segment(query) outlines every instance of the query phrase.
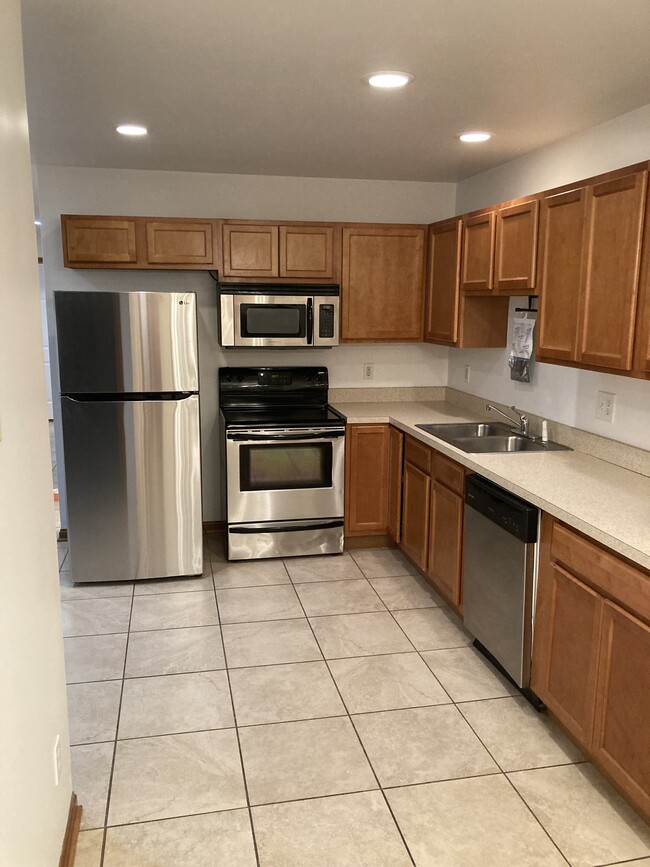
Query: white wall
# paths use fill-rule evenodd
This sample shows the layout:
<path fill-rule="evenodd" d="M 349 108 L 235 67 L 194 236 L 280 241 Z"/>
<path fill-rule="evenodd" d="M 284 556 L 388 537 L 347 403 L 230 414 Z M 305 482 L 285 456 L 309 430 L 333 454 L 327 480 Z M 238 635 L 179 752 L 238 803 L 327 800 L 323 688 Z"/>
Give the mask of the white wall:
<path fill-rule="evenodd" d="M 222 351 L 218 346 L 215 283 L 206 272 L 119 272 L 63 269 L 60 224 L 60 213 L 220 217 L 263 219 L 401 222 L 431 222 L 454 213 L 455 185 L 409 182 L 227 175 L 38 166 L 38 193 L 50 330 L 50 353 L 55 395 L 59 386 L 51 294 L 57 290 L 162 290 L 196 291 L 198 296 L 203 448 L 204 520 L 219 520 L 223 514 L 219 500 L 217 369 L 223 365 L 286 364 L 324 364 L 329 368 L 331 387 L 446 385 L 448 349 L 422 345 L 387 345 L 341 346 L 328 350 L 273 352 Z M 59 473 L 62 526 L 67 524 L 63 472 Z M 363 362 L 375 363 L 373 381 L 362 380 Z M 57 400 L 54 404 L 58 456 L 62 455 Z"/>
<path fill-rule="evenodd" d="M 4 35 L 0 60 L 0 260 L 0 402 L 0 585 L 2 592 L 0 624 L 0 864 L 7 867 L 50 867 L 58 863 L 67 817 L 71 789 L 64 668 L 48 434 L 33 207 L 24 84 L 19 0 L 4 0 L 0 7 L 0 32 Z M 61 737 L 62 779 L 55 788 L 53 774 L 53 748 L 56 735 Z"/>
<path fill-rule="evenodd" d="M 533 384 L 514 383 L 510 380 L 507 364 L 508 350 L 452 350 L 449 356 L 449 386 L 518 407 L 579 428 L 650 450 L 650 383 L 626 377 L 572 369 L 550 364 L 536 364 Z M 650 159 L 650 105 L 642 108 L 466 180 L 458 184 L 456 213 L 461 213 L 564 184 L 638 162 Z M 598 390 L 616 393 L 616 407 L 613 423 L 604 423 L 594 418 Z M 509 335 L 512 330 L 513 307 L 522 304 L 522 299 L 513 299 L 510 306 Z M 471 364 L 471 383 L 464 383 L 464 366 Z"/>

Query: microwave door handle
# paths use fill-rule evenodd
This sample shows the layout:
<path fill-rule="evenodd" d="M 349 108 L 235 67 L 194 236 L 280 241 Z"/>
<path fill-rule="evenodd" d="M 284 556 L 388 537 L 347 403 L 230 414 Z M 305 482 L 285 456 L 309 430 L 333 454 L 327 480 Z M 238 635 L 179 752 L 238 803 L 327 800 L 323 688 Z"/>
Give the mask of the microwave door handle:
<path fill-rule="evenodd" d="M 313 303 L 313 298 L 307 298 L 307 336 L 306 334 L 307 345 L 311 346 L 314 342 L 313 335 L 314 326 Z"/>

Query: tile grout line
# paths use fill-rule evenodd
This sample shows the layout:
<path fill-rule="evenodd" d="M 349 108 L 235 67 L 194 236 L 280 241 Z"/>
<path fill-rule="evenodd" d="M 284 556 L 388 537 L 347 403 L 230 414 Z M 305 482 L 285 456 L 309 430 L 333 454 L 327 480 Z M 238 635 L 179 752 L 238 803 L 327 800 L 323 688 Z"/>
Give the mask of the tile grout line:
<path fill-rule="evenodd" d="M 112 759 L 108 782 L 106 805 L 104 816 L 103 835 L 99 867 L 103 867 L 107 840 L 108 819 L 110 807 L 115 766 L 116 760 L 118 741 L 118 736 L 124 689 L 124 684 L 126 667 L 127 663 L 131 621 L 135 596 L 135 583 L 132 592 L 124 656 L 123 673 L 121 681 L 120 695 L 119 699 Z"/>
<path fill-rule="evenodd" d="M 331 679 L 342 703 L 347 715 L 348 719 L 374 778 L 384 800 L 386 806 L 398 832 L 406 851 L 414 867 L 416 862 L 407 843 L 401 828 L 395 816 L 372 763 L 355 725 L 347 705 L 339 688 L 337 681 L 333 675 L 328 661 L 324 653 L 317 636 L 308 618 L 307 619 L 314 638 L 323 656 L 324 661 Z M 302 600 L 299 600 L 303 610 Z"/>
<path fill-rule="evenodd" d="M 527 809 L 539 825 L 544 833 L 555 847 L 563 859 L 569 863 L 564 854 L 552 838 L 547 830 L 514 786 L 499 763 L 462 712 L 458 706 L 458 704 L 452 697 L 439 680 L 441 687 L 447 694 L 458 713 L 494 762 L 500 773 L 507 781 L 510 786 L 515 790 Z M 419 655 L 424 663 L 435 678 L 435 674 L 430 668 L 422 656 L 422 652 L 418 650 Z M 402 628 L 397 618 L 393 618 L 400 628 Z M 422 651 L 426 653 L 432 651 Z M 472 645 L 464 645 L 471 647 Z"/>
<path fill-rule="evenodd" d="M 257 867 L 260 867 L 260 859 L 253 820 L 252 811 L 247 779 L 242 750 L 233 693 L 227 661 L 218 599 L 216 587 L 214 583 L 214 573 L 213 575 L 213 590 L 217 614 L 219 620 L 222 644 L 224 655 L 225 670 L 227 679 L 234 725 L 234 729 L 237 741 L 243 783 L 251 833 Z"/>

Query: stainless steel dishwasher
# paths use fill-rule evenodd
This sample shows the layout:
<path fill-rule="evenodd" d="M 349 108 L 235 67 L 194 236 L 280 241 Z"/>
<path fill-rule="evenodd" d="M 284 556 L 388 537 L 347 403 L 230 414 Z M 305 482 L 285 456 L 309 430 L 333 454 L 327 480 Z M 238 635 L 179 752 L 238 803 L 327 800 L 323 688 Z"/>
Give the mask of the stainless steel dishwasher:
<path fill-rule="evenodd" d="M 537 539 L 538 535 L 539 509 L 478 475 L 466 478 L 464 522 L 463 568 L 464 624 L 475 637 L 478 648 L 487 652 L 522 690 L 527 691 L 530 683 L 530 670 Z"/>

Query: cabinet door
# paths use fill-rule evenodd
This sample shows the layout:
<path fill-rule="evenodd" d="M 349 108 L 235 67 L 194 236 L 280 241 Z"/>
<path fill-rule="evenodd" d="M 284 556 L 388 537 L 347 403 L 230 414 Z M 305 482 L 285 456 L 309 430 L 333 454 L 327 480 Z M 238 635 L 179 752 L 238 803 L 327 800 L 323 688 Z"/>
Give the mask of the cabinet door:
<path fill-rule="evenodd" d="M 136 263 L 136 221 L 132 219 L 92 218 L 78 218 L 62 216 L 62 221 L 65 241 L 64 250 L 65 265 L 86 264 L 120 264 Z"/>
<path fill-rule="evenodd" d="M 431 480 L 424 472 L 407 461 L 404 465 L 403 501 L 402 530 L 401 545 L 403 549 L 418 567 L 425 571 L 427 562 L 429 527 L 430 495 Z"/>
<path fill-rule="evenodd" d="M 646 375 L 650 380 L 650 194 L 646 193 L 646 209 L 644 235 L 642 246 L 642 257 L 640 281 L 640 288 L 636 320 L 636 328 L 634 358 L 634 370 Z"/>
<path fill-rule="evenodd" d="M 213 263 L 213 249 L 212 226 L 211 222 L 192 222 L 180 220 L 170 221 L 146 221 L 147 262 L 151 264 L 204 265 Z"/>
<path fill-rule="evenodd" d="M 631 370 L 639 276 L 641 243 L 645 205 L 647 172 L 638 172 L 624 177 L 592 186 L 588 189 L 586 237 L 583 268 L 583 282 L 578 360 L 586 364 L 620 370 Z"/>
<path fill-rule="evenodd" d="M 386 533 L 388 498 L 388 472 L 389 426 L 373 424 L 367 425 L 348 425 L 346 437 L 345 523 L 345 535 L 374 535 Z"/>
<path fill-rule="evenodd" d="M 333 247 L 334 227 L 315 227 L 279 226 L 279 276 L 288 278 L 329 279 L 334 277 Z"/>
<path fill-rule="evenodd" d="M 458 340 L 458 315 L 461 241 L 462 233 L 460 220 L 456 219 L 431 227 L 429 235 L 429 253 L 426 298 L 425 341 L 434 341 L 452 345 Z"/>
<path fill-rule="evenodd" d="M 650 814 L 650 627 L 611 603 L 605 601 L 603 621 L 595 720 L 592 747 L 595 757 L 612 776 L 646 812 Z"/>
<path fill-rule="evenodd" d="M 431 501 L 430 544 L 428 572 L 447 597 L 456 605 L 460 605 L 461 597 L 461 570 L 463 519 L 463 497 L 453 492 L 437 481 L 433 481 Z"/>
<path fill-rule="evenodd" d="M 542 699 L 580 743 L 590 747 L 593 729 L 597 672 L 603 604 L 601 597 L 555 563 L 542 564 L 539 581 L 531 685 L 534 692 Z"/>
<path fill-rule="evenodd" d="M 223 224 L 223 276 L 260 277 L 272 278 L 278 276 L 278 227 L 270 225 L 232 224 Z"/>
<path fill-rule="evenodd" d="M 535 199 L 530 201 L 498 209 L 497 216 L 494 287 L 499 294 L 532 294 L 536 284 L 536 275 L 539 202 Z"/>
<path fill-rule="evenodd" d="M 540 238 L 539 327 L 537 354 L 539 358 L 575 361 L 579 313 L 580 289 L 582 280 L 583 242 L 584 237 L 587 188 L 584 187 L 544 198 L 541 203 Z"/>
<path fill-rule="evenodd" d="M 462 261 L 461 274 L 461 289 L 467 292 L 490 292 L 492 288 L 494 260 L 496 213 L 492 211 L 485 214 L 463 219 Z"/>
<path fill-rule="evenodd" d="M 422 334 L 422 311 L 425 228 L 401 228 L 386 226 L 368 227 L 343 227 L 342 278 L 342 339 L 354 341 L 420 341 Z"/>
<path fill-rule="evenodd" d="M 391 425 L 389 435 L 388 517 L 387 522 L 387 532 L 395 542 L 399 542 L 401 537 L 402 486 L 404 443 L 404 433 Z"/>

